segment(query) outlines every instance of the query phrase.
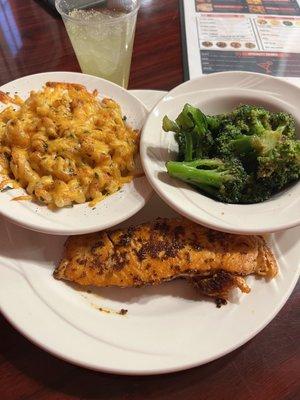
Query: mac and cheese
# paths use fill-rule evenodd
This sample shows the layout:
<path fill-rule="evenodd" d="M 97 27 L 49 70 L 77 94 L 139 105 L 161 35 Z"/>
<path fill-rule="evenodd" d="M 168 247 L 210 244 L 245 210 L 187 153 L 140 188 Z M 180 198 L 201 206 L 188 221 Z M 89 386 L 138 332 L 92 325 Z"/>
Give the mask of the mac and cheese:
<path fill-rule="evenodd" d="M 4 185 L 9 181 L 22 187 L 35 199 L 53 208 L 58 208 L 88 201 L 94 204 L 108 195 L 118 191 L 123 184 L 131 181 L 135 167 L 134 158 L 137 151 L 139 135 L 137 131 L 130 128 L 122 116 L 120 107 L 113 99 L 106 98 L 101 101 L 97 97 L 98 92 L 89 93 L 83 85 L 63 83 L 48 82 L 41 91 L 31 92 L 29 98 L 23 102 L 19 98 L 11 99 L 1 92 L 0 101 L 18 103 L 17 109 L 10 105 L 0 113 L 0 174 Z"/>

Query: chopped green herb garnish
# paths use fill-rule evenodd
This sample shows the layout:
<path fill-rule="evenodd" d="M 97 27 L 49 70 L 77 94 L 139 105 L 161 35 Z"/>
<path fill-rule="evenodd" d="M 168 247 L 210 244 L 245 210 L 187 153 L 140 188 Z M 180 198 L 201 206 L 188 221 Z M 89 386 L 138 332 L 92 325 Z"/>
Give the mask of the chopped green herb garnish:
<path fill-rule="evenodd" d="M 4 187 L 4 188 L 0 190 L 2 193 L 13 189 L 13 187 L 9 186 L 8 186 Z"/>

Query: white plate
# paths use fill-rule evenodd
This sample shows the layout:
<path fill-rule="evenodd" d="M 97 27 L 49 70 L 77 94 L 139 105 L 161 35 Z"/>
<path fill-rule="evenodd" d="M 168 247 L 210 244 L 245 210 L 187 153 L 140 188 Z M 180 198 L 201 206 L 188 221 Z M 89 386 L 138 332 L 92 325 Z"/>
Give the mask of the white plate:
<path fill-rule="evenodd" d="M 298 105 L 300 94 L 300 88 L 283 81 L 265 75 L 236 72 L 228 72 L 208 75 L 185 83 L 169 92 L 150 112 L 142 132 L 140 150 L 141 158 L 147 178 L 162 199 L 182 215 L 199 223 L 215 229 L 235 233 L 248 234 L 273 232 L 300 225 L 300 182 L 295 184 L 273 196 L 269 200 L 256 204 L 225 204 L 201 194 L 189 185 L 168 175 L 165 165 L 166 161 L 175 158 L 178 150 L 173 133 L 162 131 L 162 118 L 167 114 L 173 121 L 181 111 L 186 102 L 196 106 L 208 114 L 216 114 L 230 111 L 240 103 L 261 105 L 273 110 L 284 110 L 293 114 L 296 120 L 298 131 L 300 131 L 300 115 Z"/>
<path fill-rule="evenodd" d="M 137 289 L 98 289 L 89 294 L 84 290 L 76 290 L 70 285 L 53 279 L 52 274 L 55 262 L 59 259 L 65 238 L 30 232 L 2 220 L 0 224 L 1 235 L 0 240 L 0 309 L 9 321 L 24 335 L 33 342 L 47 351 L 65 360 L 87 368 L 123 374 L 154 374 L 182 370 L 205 363 L 222 356 L 240 346 L 254 336 L 271 321 L 285 303 L 296 283 L 299 273 L 300 227 L 270 236 L 270 242 L 280 264 L 280 274 L 270 282 L 249 277 L 247 281 L 253 289 L 249 295 L 237 294 L 235 302 L 218 309 L 212 301 L 199 299 L 193 289 L 184 281 L 172 282 L 160 286 Z M 135 224 L 159 216 L 171 216 L 176 214 L 155 195 L 142 210 L 125 224 Z M 96 307 L 107 307 L 114 310 L 128 309 L 128 314 L 123 316 L 101 312 Z M 148 93 L 138 93 L 146 102 Z"/>
<path fill-rule="evenodd" d="M 63 208 L 53 212 L 45 206 L 37 204 L 31 201 L 10 201 L 14 197 L 26 194 L 23 189 L 11 190 L 0 194 L 0 213 L 14 223 L 39 232 L 62 235 L 86 233 L 108 228 L 117 224 L 132 216 L 143 207 L 153 192 L 147 180 L 144 176 L 135 179 L 130 183 L 123 186 L 119 191 L 103 200 L 94 207 L 89 207 L 87 203 L 76 205 L 71 208 Z M 84 84 L 88 90 L 98 89 L 100 98 L 108 97 L 112 98 L 120 104 L 123 115 L 127 116 L 128 123 L 135 129 L 141 129 L 147 114 L 147 110 L 141 101 L 120 86 L 94 76 L 71 72 L 49 72 L 24 77 L 11 82 L 1 87 L 1 91 L 13 93 L 17 91 L 22 98 L 26 98 L 31 90 L 39 90 L 46 81 L 60 81 Z M 1 105 L 0 110 L 6 106 Z"/>

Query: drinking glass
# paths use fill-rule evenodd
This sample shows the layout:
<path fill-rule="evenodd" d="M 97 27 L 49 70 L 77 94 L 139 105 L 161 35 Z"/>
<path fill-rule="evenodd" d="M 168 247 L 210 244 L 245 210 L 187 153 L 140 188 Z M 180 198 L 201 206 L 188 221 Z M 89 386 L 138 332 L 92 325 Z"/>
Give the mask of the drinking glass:
<path fill-rule="evenodd" d="M 55 4 L 57 9 L 61 15 L 82 71 L 82 72 L 104 78 L 126 88 L 128 84 L 130 69 L 137 14 L 140 4 L 140 0 L 103 0 L 99 1 L 85 0 L 56 0 Z"/>

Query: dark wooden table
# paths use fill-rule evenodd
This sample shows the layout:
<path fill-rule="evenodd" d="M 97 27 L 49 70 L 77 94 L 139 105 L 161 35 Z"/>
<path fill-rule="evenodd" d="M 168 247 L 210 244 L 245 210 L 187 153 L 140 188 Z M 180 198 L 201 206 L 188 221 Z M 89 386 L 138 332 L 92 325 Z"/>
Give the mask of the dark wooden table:
<path fill-rule="evenodd" d="M 248 343 L 231 354 L 207 365 L 187 371 L 169 375 L 148 377 L 134 377 L 116 376 L 88 371 L 56 359 L 33 345 L 18 333 L 0 316 L 0 400 L 30 399 L 35 400 L 95 399 L 114 400 L 160 399 L 177 400 L 235 400 L 287 400 L 300 399 L 300 284 L 276 318 L 264 330 Z M 0 84 L 28 74 L 57 70 L 80 71 L 62 22 L 55 14 L 41 7 L 39 3 L 32 0 L 0 0 Z M 183 81 L 178 0 L 142 0 L 142 5 L 138 20 L 131 73 L 130 88 L 170 89 Z"/>

